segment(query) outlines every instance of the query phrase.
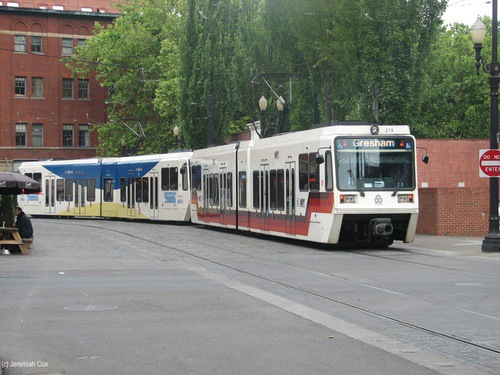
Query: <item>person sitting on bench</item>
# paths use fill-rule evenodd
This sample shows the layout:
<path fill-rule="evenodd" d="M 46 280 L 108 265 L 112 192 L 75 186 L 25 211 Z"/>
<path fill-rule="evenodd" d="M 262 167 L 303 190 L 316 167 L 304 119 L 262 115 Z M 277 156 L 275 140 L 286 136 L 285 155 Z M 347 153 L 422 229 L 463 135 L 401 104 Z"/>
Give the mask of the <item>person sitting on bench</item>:
<path fill-rule="evenodd" d="M 19 232 L 21 238 L 26 239 L 31 239 L 33 236 L 33 230 L 31 221 L 27 215 L 23 212 L 22 207 L 16 206 L 14 210 L 14 214 L 16 215 L 16 221 L 11 226 L 18 228 Z"/>

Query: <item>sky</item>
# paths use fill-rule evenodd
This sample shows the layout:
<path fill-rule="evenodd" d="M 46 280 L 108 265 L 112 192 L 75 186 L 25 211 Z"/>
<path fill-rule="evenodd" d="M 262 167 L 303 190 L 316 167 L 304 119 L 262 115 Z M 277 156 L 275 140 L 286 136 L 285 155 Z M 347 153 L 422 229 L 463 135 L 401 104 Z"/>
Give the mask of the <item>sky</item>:
<path fill-rule="evenodd" d="M 482 16 L 487 15 L 491 18 L 492 16 L 492 5 L 491 0 L 448 0 L 448 6 L 446 11 L 443 16 L 444 24 L 451 24 L 456 22 L 461 23 L 471 26 L 477 19 L 478 15 Z M 500 9 L 500 0 L 498 3 Z"/>

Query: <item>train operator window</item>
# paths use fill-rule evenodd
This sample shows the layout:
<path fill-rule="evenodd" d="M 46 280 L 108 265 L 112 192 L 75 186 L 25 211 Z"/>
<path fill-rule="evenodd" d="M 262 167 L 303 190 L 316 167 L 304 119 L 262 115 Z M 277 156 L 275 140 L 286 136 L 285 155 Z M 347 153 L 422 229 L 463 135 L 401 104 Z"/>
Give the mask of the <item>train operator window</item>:
<path fill-rule="evenodd" d="M 107 202 L 112 202 L 113 200 L 113 179 L 111 178 L 105 178 L 104 181 L 104 201 Z"/>

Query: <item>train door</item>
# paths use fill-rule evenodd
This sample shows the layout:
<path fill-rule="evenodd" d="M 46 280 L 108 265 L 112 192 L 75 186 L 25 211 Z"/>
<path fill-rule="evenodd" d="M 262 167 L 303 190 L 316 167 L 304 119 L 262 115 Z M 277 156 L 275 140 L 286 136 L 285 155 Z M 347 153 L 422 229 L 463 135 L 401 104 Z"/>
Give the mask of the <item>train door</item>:
<path fill-rule="evenodd" d="M 75 177 L 74 184 L 75 193 L 74 196 L 74 200 L 75 214 L 86 214 L 86 205 L 85 201 L 86 197 L 86 180 L 85 176 L 80 175 Z"/>
<path fill-rule="evenodd" d="M 269 184 L 269 164 L 264 164 L 266 165 L 261 165 L 260 172 L 259 184 L 260 198 L 261 224 L 261 230 L 269 231 L 270 224 L 269 219 L 269 190 L 270 192 Z"/>
<path fill-rule="evenodd" d="M 158 192 L 159 180 L 159 172 L 151 172 L 149 179 L 149 196 L 150 218 L 159 218 L 159 207 L 158 200 L 159 196 Z"/>
<path fill-rule="evenodd" d="M 45 213 L 54 214 L 56 213 L 56 180 L 55 176 L 47 176 L 45 180 Z"/>
<path fill-rule="evenodd" d="M 286 214 L 286 233 L 294 235 L 296 234 L 296 227 L 295 204 L 295 162 L 287 162 L 285 170 L 285 198 L 286 208 L 285 206 Z"/>
<path fill-rule="evenodd" d="M 227 225 L 228 203 L 228 191 L 229 187 L 227 185 L 227 168 L 224 167 L 219 169 L 220 194 L 220 225 Z"/>
<path fill-rule="evenodd" d="M 135 217 L 136 212 L 135 207 L 135 179 L 131 177 L 127 177 L 125 178 L 121 178 L 121 201 L 126 204 L 126 217 Z"/>

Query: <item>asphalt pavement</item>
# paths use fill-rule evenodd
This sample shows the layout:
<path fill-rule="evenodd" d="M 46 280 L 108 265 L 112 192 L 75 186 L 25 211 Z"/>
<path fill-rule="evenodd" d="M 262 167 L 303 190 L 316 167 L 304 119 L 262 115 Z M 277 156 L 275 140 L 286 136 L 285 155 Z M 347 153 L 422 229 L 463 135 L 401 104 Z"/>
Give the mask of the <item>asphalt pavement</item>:
<path fill-rule="evenodd" d="M 415 241 L 411 243 L 405 244 L 401 242 L 396 242 L 392 247 L 401 247 L 423 252 L 435 252 L 448 253 L 465 256 L 478 256 L 488 258 L 500 258 L 500 252 L 496 253 L 481 252 L 481 246 L 484 238 L 482 237 L 441 236 L 433 235 L 424 235 L 420 234 L 415 236 Z"/>
<path fill-rule="evenodd" d="M 464 354 L 454 347 L 460 344 L 438 335 L 429 335 L 396 322 L 401 321 L 463 336 L 488 347 L 497 347 L 496 329 L 485 323 L 497 318 L 492 307 L 495 297 L 489 288 L 497 274 L 495 266 L 500 253 L 481 253 L 482 238 L 418 235 L 412 244 L 395 243 L 392 248 L 408 252 L 390 251 L 381 258 L 375 250 L 367 254 L 319 251 L 310 247 L 180 225 L 164 225 L 101 220 L 56 220 L 34 219 L 35 241 L 30 256 L 16 254 L 0 257 L 0 291 L 3 317 L 0 323 L 0 361 L 2 375 L 111 374 L 300 374 L 379 375 L 428 374 L 465 375 L 490 373 L 490 356 L 478 359 L 471 348 Z M 474 306 L 473 290 L 490 292 L 481 308 Z M 495 261 L 456 261 L 457 256 L 479 258 Z M 478 268 L 483 279 L 471 280 Z M 467 330 L 458 331 L 455 325 L 466 326 Z"/>

